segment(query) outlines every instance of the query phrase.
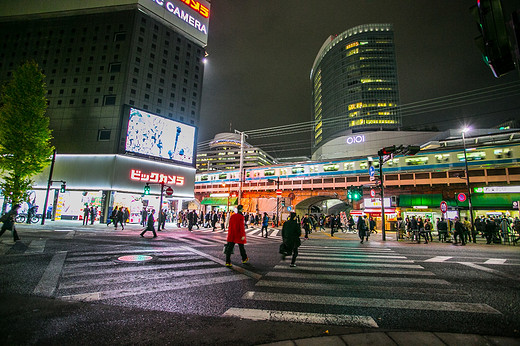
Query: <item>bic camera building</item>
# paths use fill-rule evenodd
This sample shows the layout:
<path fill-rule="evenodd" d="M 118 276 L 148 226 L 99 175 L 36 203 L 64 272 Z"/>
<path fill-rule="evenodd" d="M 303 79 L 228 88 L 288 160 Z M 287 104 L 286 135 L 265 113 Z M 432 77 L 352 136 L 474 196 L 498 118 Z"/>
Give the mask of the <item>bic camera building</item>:
<path fill-rule="evenodd" d="M 17 67 L 26 60 L 36 60 L 46 76 L 48 113 L 57 153 L 52 180 L 58 182 L 53 184 L 49 200 L 57 217 L 74 218 L 82 214 L 81 209 L 87 204 L 98 207 L 102 221 L 113 206 L 123 205 L 136 214 L 146 205 L 158 209 L 160 185 L 173 188 L 173 194 L 169 194 L 172 207 L 178 207 L 178 202 L 193 198 L 196 132 L 199 118 L 203 73 L 203 61 L 207 40 L 210 11 L 210 1 L 162 0 L 113 0 L 108 7 L 106 1 L 96 0 L 54 2 L 50 5 L 39 1 L 24 0 L 15 2 L 1 2 L 0 7 L 0 82 L 6 82 Z M 49 174 L 49 168 L 35 178 L 34 204 L 43 207 Z M 59 181 L 66 181 L 66 193 L 58 193 Z M 151 196 L 141 196 L 147 182 L 151 189 Z"/>
<path fill-rule="evenodd" d="M 336 145 L 327 145 L 331 141 L 341 138 L 340 143 L 359 143 L 367 138 L 355 134 L 360 132 L 388 130 L 397 130 L 401 124 L 399 109 L 399 94 L 393 30 L 391 24 L 366 24 L 348 30 L 336 36 L 330 36 L 321 47 L 315 60 L 310 75 L 312 95 L 312 112 L 314 124 L 314 134 L 312 142 L 312 159 L 317 160 L 330 158 L 338 153 Z"/>

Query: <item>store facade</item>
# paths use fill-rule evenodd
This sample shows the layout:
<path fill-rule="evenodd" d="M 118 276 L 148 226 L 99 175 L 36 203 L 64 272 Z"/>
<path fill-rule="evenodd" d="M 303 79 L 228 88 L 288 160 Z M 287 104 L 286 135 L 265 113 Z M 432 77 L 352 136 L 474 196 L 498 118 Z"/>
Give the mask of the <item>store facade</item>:
<path fill-rule="evenodd" d="M 38 214 L 42 214 L 47 193 L 47 186 L 50 178 L 52 183 L 48 193 L 48 199 L 46 215 L 55 219 L 81 219 L 83 215 L 83 209 L 86 206 L 97 208 L 97 219 L 104 223 L 114 207 L 124 206 L 130 210 L 130 222 L 139 222 L 142 209 L 166 209 L 171 212 L 178 212 L 182 207 L 183 202 L 191 201 L 194 197 L 194 191 L 195 169 L 191 167 L 122 155 L 57 155 L 53 167 L 52 177 L 49 177 L 51 166 L 47 167 L 43 172 L 33 177 L 34 183 L 30 196 L 30 203 L 39 207 Z M 145 195 L 144 191 L 147 184 L 150 189 L 150 193 Z M 61 192 L 62 185 L 65 185 L 65 190 Z M 163 192 L 161 205 L 161 191 Z"/>

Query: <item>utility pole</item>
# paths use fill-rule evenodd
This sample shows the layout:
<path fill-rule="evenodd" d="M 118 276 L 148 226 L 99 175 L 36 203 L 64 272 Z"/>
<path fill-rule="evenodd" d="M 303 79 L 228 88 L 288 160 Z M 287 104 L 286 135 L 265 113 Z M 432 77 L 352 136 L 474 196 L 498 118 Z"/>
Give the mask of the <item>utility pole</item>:
<path fill-rule="evenodd" d="M 243 152 L 244 144 L 244 137 L 247 136 L 244 131 L 242 132 L 235 130 L 235 134 L 236 133 L 240 134 L 241 138 L 240 153 L 240 166 L 239 171 L 240 169 L 239 178 L 239 182 L 238 201 L 238 205 L 242 204 L 241 203 L 242 193 L 242 187 L 244 178 L 243 175 L 243 158 L 244 150 Z"/>
<path fill-rule="evenodd" d="M 52 184 L 52 179 L 54 167 L 56 156 L 56 149 L 54 149 L 51 163 L 50 167 L 48 183 L 46 192 L 46 196 L 42 213 L 42 216 L 41 225 L 44 225 L 47 211 L 48 199 L 50 188 Z M 57 206 L 53 206 L 54 209 Z"/>
<path fill-rule="evenodd" d="M 383 160 L 383 156 L 379 155 L 379 167 L 381 190 L 380 188 L 381 195 L 381 214 L 382 224 L 381 228 L 382 232 L 382 240 L 385 241 L 386 239 L 386 231 L 385 216 L 384 195 L 384 183 L 383 166 L 384 162 Z"/>

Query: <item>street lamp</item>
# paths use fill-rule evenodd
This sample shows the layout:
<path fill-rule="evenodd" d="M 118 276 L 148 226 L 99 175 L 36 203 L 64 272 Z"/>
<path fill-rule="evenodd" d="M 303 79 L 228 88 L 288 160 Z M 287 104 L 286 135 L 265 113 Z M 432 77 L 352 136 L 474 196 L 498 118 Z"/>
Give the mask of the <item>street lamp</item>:
<path fill-rule="evenodd" d="M 474 222 L 473 211 L 471 197 L 471 192 L 469 176 L 468 167 L 468 163 L 466 150 L 465 137 L 465 133 L 470 131 L 470 128 L 466 127 L 461 130 L 463 143 L 464 154 L 465 168 L 466 182 L 468 194 L 468 205 L 471 223 L 471 228 L 470 232 L 473 232 Z"/>

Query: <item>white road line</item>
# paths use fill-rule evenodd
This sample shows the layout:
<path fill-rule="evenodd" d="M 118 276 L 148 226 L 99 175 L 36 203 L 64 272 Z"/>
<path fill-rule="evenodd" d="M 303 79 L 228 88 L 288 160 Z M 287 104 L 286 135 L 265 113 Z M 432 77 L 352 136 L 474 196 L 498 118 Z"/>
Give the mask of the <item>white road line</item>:
<path fill-rule="evenodd" d="M 305 283 L 299 282 L 277 281 L 267 280 L 264 279 L 256 283 L 256 286 L 261 287 L 284 288 L 292 288 L 300 290 L 305 289 L 331 290 L 335 292 L 339 291 L 358 292 L 365 292 L 369 291 L 401 294 L 422 295 L 426 295 L 431 297 L 433 295 L 446 295 L 451 296 L 455 295 L 459 296 L 463 295 L 467 296 L 471 295 L 467 292 L 462 292 L 457 289 L 425 287 L 409 287 L 401 286 L 397 287 L 389 286 L 370 286 L 363 283 L 358 283 L 358 285 L 346 285 L 342 283 L 337 284 L 329 283 L 321 283 L 307 282 Z"/>
<path fill-rule="evenodd" d="M 77 270 L 76 268 L 72 268 L 69 272 L 68 268 L 62 275 L 63 278 L 69 278 L 81 276 L 104 275 L 109 275 L 126 273 L 133 272 L 148 272 L 156 270 L 176 269 L 181 268 L 189 267 L 210 266 L 215 264 L 211 262 L 201 262 L 200 259 L 196 262 L 192 261 L 183 263 L 151 265 L 147 264 L 136 264 L 133 266 L 128 267 L 123 265 L 118 265 L 114 264 L 113 268 L 109 269 L 108 268 L 96 270 Z"/>
<path fill-rule="evenodd" d="M 35 288 L 33 294 L 46 296 L 51 297 L 54 293 L 56 289 L 60 275 L 67 255 L 66 251 L 58 252 L 54 255 L 46 269 L 42 277 Z"/>
<path fill-rule="evenodd" d="M 327 258 L 360 258 L 358 257 L 365 258 L 379 258 L 400 259 L 404 259 L 408 258 L 406 256 L 402 256 L 389 254 L 379 255 L 369 254 L 349 253 L 345 252 L 341 253 L 337 253 L 332 255 L 327 254 L 318 252 L 303 252 L 302 254 L 301 252 L 301 257 L 307 257 L 311 256 L 322 255 L 327 256 Z"/>
<path fill-rule="evenodd" d="M 354 326 L 374 328 L 378 328 L 377 323 L 369 316 L 361 316 L 349 315 L 331 314 L 309 313 L 290 311 L 264 310 L 254 309 L 249 309 L 231 308 L 222 315 L 229 317 L 236 317 L 254 320 L 280 321 L 319 324 L 350 326 Z"/>
<path fill-rule="evenodd" d="M 206 258 L 216 263 L 223 265 L 225 265 L 225 261 L 219 258 L 209 255 L 205 253 L 189 247 L 185 246 L 181 247 L 183 248 L 194 253 Z M 247 276 L 256 280 L 262 279 L 262 275 L 253 272 L 246 269 L 242 267 L 236 266 L 232 266 L 231 269 Z"/>
<path fill-rule="evenodd" d="M 106 255 L 96 256 L 98 255 L 87 256 L 71 257 L 70 253 L 67 259 L 68 266 L 71 266 L 70 262 L 76 262 L 92 264 L 92 261 L 107 260 L 105 261 L 115 260 L 119 257 L 129 253 L 122 251 L 114 255 Z M 192 253 L 188 252 L 178 252 L 180 253 L 171 254 L 165 253 L 161 253 L 161 259 L 173 260 L 180 259 L 187 257 L 192 257 Z M 154 254 L 154 251 L 148 251 L 144 253 Z"/>
<path fill-rule="evenodd" d="M 115 251 L 91 252 L 93 251 L 85 252 L 74 252 L 70 254 L 76 258 L 80 257 L 82 256 L 86 258 L 90 256 L 113 255 L 122 255 L 140 253 L 154 253 L 177 254 L 185 254 L 187 250 L 183 250 L 181 247 L 177 246 L 175 247 L 153 248 L 148 249 L 130 250 L 123 249 L 121 250 Z"/>
<path fill-rule="evenodd" d="M 493 274 L 499 276 L 515 280 L 516 281 L 520 281 L 520 277 L 501 272 L 494 269 L 489 268 L 470 262 L 457 262 L 460 264 L 464 265 Z"/>
<path fill-rule="evenodd" d="M 296 278 L 314 280 L 332 280 L 352 282 L 360 281 L 382 283 L 414 283 L 427 284 L 450 285 L 448 281 L 440 279 L 416 278 L 390 277 L 378 276 L 380 277 L 368 276 L 335 275 L 303 273 L 295 271 L 296 272 L 271 272 L 266 275 L 268 277 Z"/>
<path fill-rule="evenodd" d="M 31 241 L 28 246 L 28 249 L 24 252 L 29 254 L 34 253 L 43 253 L 43 251 L 44 251 L 47 239 L 38 239 Z"/>
<path fill-rule="evenodd" d="M 486 304 L 457 302 L 430 301 L 391 299 L 363 298 L 351 297 L 307 295 L 257 292 L 249 291 L 244 294 L 243 299 L 248 299 L 258 301 L 270 301 L 290 303 L 311 304 L 318 304 L 340 306 L 355 306 L 369 308 L 388 308 L 418 310 L 449 311 L 476 313 L 501 314 L 499 311 Z"/>
<path fill-rule="evenodd" d="M 153 273 L 138 273 L 122 276 L 110 276 L 99 278 L 94 280 L 90 279 L 86 280 L 73 280 L 69 283 L 65 282 L 60 283 L 59 288 L 61 290 L 77 288 L 81 288 L 89 286 L 95 286 L 117 284 L 121 283 L 140 282 L 152 281 L 198 275 L 202 275 L 220 273 L 225 272 L 229 273 L 229 269 L 225 267 L 216 267 L 214 268 L 207 268 L 182 271 L 170 271 Z"/>
<path fill-rule="evenodd" d="M 306 266 L 298 266 L 298 272 L 317 271 L 321 272 L 324 271 L 328 271 L 338 273 L 361 273 L 372 274 L 405 275 L 432 276 L 436 275 L 430 271 L 420 270 L 422 271 L 414 270 L 403 270 L 381 269 L 354 268 L 350 268 L 326 267 L 321 267 L 317 268 L 314 266 L 304 267 Z M 281 269 L 290 270 L 289 265 L 276 265 L 273 269 Z"/>
<path fill-rule="evenodd" d="M 383 263 L 375 262 L 376 263 L 354 262 L 344 262 L 346 261 L 340 262 L 316 261 L 302 260 L 301 262 L 298 256 L 297 261 L 298 264 L 309 265 L 315 265 L 313 266 L 319 265 L 320 268 L 324 267 L 331 266 L 335 268 L 340 267 L 338 268 L 345 267 L 370 267 L 391 268 L 414 269 L 424 269 L 424 267 L 420 265 L 414 264 Z"/>
<path fill-rule="evenodd" d="M 307 249 L 324 251 L 337 252 L 349 251 L 365 253 L 378 252 L 392 252 L 390 253 L 396 252 L 389 248 L 368 248 L 334 247 L 319 246 L 309 245 L 304 245 L 304 244 L 300 246 L 300 249 Z"/>
<path fill-rule="evenodd" d="M 271 236 L 279 236 L 279 232 L 281 232 L 277 229 L 273 229 L 270 235 Z"/>
<path fill-rule="evenodd" d="M 357 258 L 353 257 L 346 257 L 324 256 L 308 256 L 301 254 L 296 258 L 303 260 L 320 260 L 326 262 L 340 262 L 338 261 L 347 262 L 381 262 L 383 261 L 387 263 L 416 263 L 412 260 L 404 259 L 378 259 L 361 257 Z"/>
<path fill-rule="evenodd" d="M 504 264 L 507 260 L 508 259 L 491 258 L 489 259 L 483 263 L 487 264 Z"/>
<path fill-rule="evenodd" d="M 211 278 L 190 279 L 186 282 L 162 283 L 159 288 L 155 283 L 151 283 L 150 286 L 141 286 L 130 288 L 93 292 L 62 296 L 59 298 L 67 300 L 95 301 L 100 300 L 117 298 L 131 296 L 154 293 L 197 287 L 220 284 L 230 282 L 251 279 L 244 275 L 228 275 L 226 276 Z"/>
<path fill-rule="evenodd" d="M 424 261 L 425 262 L 435 262 L 433 263 L 443 262 L 448 260 L 454 257 L 450 256 L 437 256 L 432 258 L 431 258 Z"/>

